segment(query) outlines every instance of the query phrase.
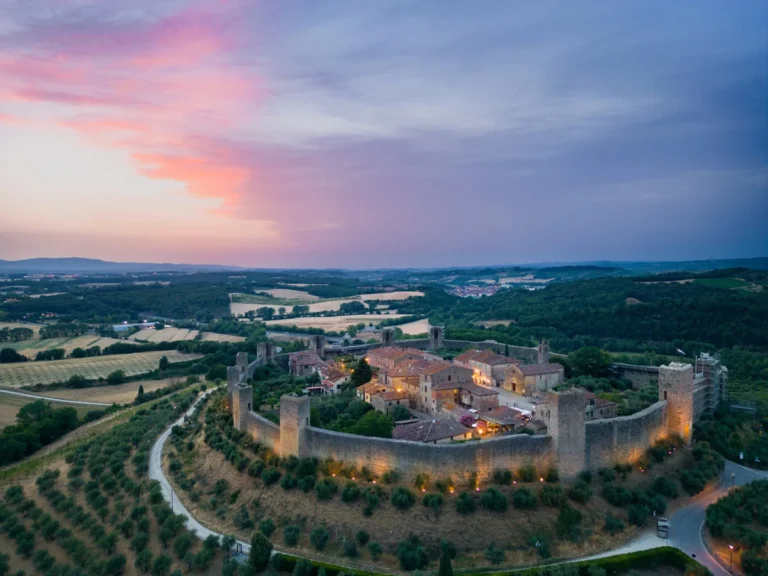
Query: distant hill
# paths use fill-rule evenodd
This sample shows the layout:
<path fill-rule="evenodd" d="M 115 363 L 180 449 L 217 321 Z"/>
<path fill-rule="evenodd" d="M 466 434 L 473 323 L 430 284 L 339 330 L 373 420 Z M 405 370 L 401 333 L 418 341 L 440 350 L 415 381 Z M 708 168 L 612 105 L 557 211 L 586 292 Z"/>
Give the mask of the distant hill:
<path fill-rule="evenodd" d="M 111 274 L 150 272 L 190 272 L 236 270 L 244 270 L 245 268 L 233 266 L 201 265 L 161 263 L 129 263 L 113 262 L 95 259 L 71 257 L 73 258 L 37 258 L 13 261 L 0 260 L 0 274 L 68 273 Z"/>

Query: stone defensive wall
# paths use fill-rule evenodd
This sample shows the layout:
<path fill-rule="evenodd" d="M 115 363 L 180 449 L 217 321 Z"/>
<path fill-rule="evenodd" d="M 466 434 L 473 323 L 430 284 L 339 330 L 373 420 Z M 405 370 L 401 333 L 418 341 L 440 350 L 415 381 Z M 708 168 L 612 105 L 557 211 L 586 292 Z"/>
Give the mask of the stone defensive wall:
<path fill-rule="evenodd" d="M 376 438 L 365 438 L 349 434 L 309 427 L 305 431 L 306 455 L 322 459 L 330 458 L 354 464 L 359 467 L 364 466 L 378 475 L 393 469 L 406 477 L 412 477 L 420 473 L 427 473 L 433 478 L 452 476 L 455 480 L 477 471 L 479 481 L 488 479 L 496 468 L 516 469 L 532 464 L 540 470 L 545 470 L 552 466 L 551 437 L 520 435 L 500 437 L 479 441 L 468 441 L 460 443 L 428 444 L 399 440 Z"/>
<path fill-rule="evenodd" d="M 659 379 L 659 368 L 654 366 L 635 365 L 620 363 L 612 363 L 611 368 L 616 377 L 626 379 L 630 381 L 634 390 L 648 385 L 657 383 Z"/>
<path fill-rule="evenodd" d="M 667 401 L 661 401 L 633 415 L 586 422 L 585 427 L 585 467 L 589 469 L 598 469 L 602 467 L 609 467 L 619 463 L 634 462 L 640 459 L 651 445 L 668 435 L 667 426 Z"/>

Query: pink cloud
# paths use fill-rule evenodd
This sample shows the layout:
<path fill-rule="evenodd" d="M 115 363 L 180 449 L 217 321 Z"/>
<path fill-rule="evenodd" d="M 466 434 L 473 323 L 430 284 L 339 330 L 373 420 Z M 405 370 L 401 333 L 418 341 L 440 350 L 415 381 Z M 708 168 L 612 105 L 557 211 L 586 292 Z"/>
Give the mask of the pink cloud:
<path fill-rule="evenodd" d="M 251 166 L 237 161 L 221 142 L 214 146 L 206 135 L 222 134 L 237 129 L 260 94 L 259 84 L 252 71 L 232 63 L 233 53 L 244 32 L 231 13 L 194 5 L 177 13 L 147 22 L 119 24 L 112 22 L 55 22 L 49 25 L 36 25 L 12 36 L 17 48 L 0 56 L 0 99 L 52 104 L 66 107 L 73 112 L 58 120 L 59 124 L 78 131 L 96 145 L 124 149 L 137 164 L 137 170 L 146 177 L 183 182 L 192 196 L 219 199 L 227 212 L 239 201 L 253 176 Z"/>

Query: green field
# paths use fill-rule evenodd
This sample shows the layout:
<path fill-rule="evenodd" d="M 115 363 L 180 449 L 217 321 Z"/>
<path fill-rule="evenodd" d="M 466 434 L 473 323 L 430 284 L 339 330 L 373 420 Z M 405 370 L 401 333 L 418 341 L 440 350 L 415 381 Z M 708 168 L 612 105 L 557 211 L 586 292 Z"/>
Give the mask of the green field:
<path fill-rule="evenodd" d="M 739 288 L 743 288 L 747 286 L 749 282 L 736 278 L 699 278 L 701 279 L 696 279 L 694 283 L 716 288 L 730 289 Z"/>
<path fill-rule="evenodd" d="M 173 350 L 169 351 L 145 352 L 129 354 L 98 356 L 87 358 L 71 359 L 52 361 L 34 361 L 0 365 L 0 385 L 16 388 L 67 381 L 72 375 L 81 375 L 88 379 L 106 378 L 109 374 L 117 370 L 123 370 L 127 376 L 137 375 L 147 373 L 157 368 L 161 357 L 165 356 L 171 364 L 201 358 L 201 354 L 184 354 Z"/>

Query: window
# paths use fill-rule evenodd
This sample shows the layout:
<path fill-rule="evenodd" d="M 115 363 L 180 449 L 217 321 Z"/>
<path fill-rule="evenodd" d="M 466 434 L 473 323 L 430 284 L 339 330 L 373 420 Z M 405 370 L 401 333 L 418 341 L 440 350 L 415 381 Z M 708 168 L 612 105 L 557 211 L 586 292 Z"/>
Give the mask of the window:
<path fill-rule="evenodd" d="M 664 400 L 667 400 L 667 392 L 665 389 L 664 394 Z"/>
<path fill-rule="evenodd" d="M 250 402 L 247 404 L 247 408 L 249 412 L 251 409 L 251 404 Z"/>
<path fill-rule="evenodd" d="M 451 381 L 451 375 L 448 375 L 448 381 Z"/>

